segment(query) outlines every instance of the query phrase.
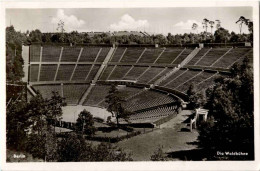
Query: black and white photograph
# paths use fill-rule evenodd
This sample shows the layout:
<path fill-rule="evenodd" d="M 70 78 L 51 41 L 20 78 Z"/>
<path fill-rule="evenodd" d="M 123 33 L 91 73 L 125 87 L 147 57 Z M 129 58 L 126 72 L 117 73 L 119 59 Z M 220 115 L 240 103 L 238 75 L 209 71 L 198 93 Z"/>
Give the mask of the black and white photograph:
<path fill-rule="evenodd" d="M 1 37 L 5 40 L 1 45 L 1 55 L 5 62 L 1 66 L 2 85 L 1 110 L 1 139 L 4 145 L 1 150 L 2 170 L 20 170 L 19 164 L 39 164 L 43 167 L 49 164 L 57 164 L 65 170 L 72 166 L 83 165 L 86 171 L 88 165 L 102 163 L 102 169 L 116 170 L 116 164 L 129 164 L 122 169 L 128 170 L 137 163 L 151 166 L 141 170 L 149 170 L 153 164 L 157 164 L 156 170 L 174 170 L 177 163 L 179 170 L 190 163 L 197 165 L 187 170 L 198 170 L 201 164 L 215 163 L 213 170 L 230 169 L 234 166 L 238 170 L 248 168 L 255 170 L 260 170 L 259 155 L 259 12 L 259 1 L 230 1 L 226 3 L 219 1 L 206 5 L 201 1 L 197 4 L 158 1 L 149 4 L 127 1 L 116 1 L 97 3 L 70 2 L 71 6 L 67 3 L 42 1 L 21 3 L 13 3 L 2 2 L 1 12 L 3 16 Z M 42 170 L 60 170 L 61 168 L 51 166 Z M 233 162 L 233 166 L 220 166 L 225 162 Z M 160 164 L 166 163 L 168 168 L 159 168 Z M 40 170 L 42 167 L 32 167 L 31 170 Z M 11 169 L 11 164 L 18 166 Z M 105 163 L 110 164 L 107 169 Z M 66 169 L 63 164 L 68 164 Z M 203 166 L 201 170 L 208 168 Z"/>

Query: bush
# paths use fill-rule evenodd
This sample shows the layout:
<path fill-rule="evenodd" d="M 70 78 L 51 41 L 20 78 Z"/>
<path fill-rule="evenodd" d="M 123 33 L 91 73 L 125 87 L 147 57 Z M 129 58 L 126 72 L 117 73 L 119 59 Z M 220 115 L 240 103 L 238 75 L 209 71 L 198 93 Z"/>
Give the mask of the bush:
<path fill-rule="evenodd" d="M 119 128 L 128 132 L 133 132 L 134 130 L 132 127 L 128 126 L 122 126 Z"/>
<path fill-rule="evenodd" d="M 76 131 L 79 132 L 83 133 L 87 135 L 92 136 L 95 134 L 96 128 L 94 126 L 93 114 L 92 116 L 90 112 L 89 112 L 84 109 L 79 115 L 77 120 L 76 123 Z"/>
<path fill-rule="evenodd" d="M 91 149 L 87 145 L 85 141 L 82 136 L 78 136 L 77 134 L 73 133 L 67 136 L 63 137 L 58 143 L 58 161 L 62 162 L 75 161 L 80 161 L 86 157 L 86 152 L 90 152 Z"/>
<path fill-rule="evenodd" d="M 151 160 L 154 161 L 167 161 L 167 159 L 164 154 L 162 148 L 163 147 L 158 147 L 158 149 L 153 153 L 155 154 L 151 155 Z"/>
<path fill-rule="evenodd" d="M 101 123 L 105 122 L 104 121 L 104 119 L 97 117 L 92 118 L 94 119 L 94 121 Z"/>
<path fill-rule="evenodd" d="M 97 141 L 106 142 L 115 143 L 123 140 L 129 138 L 133 137 L 142 133 L 139 131 L 135 132 L 132 132 L 126 135 L 119 137 L 106 137 L 92 136 L 93 137 L 89 136 L 84 137 L 89 140 L 93 140 Z"/>

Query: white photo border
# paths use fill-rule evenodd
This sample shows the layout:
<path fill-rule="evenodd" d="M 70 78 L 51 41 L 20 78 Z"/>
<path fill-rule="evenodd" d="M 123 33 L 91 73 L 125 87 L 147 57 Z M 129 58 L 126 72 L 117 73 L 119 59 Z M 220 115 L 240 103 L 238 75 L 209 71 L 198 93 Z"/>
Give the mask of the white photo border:
<path fill-rule="evenodd" d="M 1 162 L 0 169 L 3 170 L 108 170 L 106 171 L 113 170 L 113 171 L 120 170 L 198 170 L 260 170 L 259 145 L 259 125 L 260 121 L 259 114 L 259 65 L 260 67 L 259 58 L 259 1 L 238 1 L 203 0 L 197 1 L 185 0 L 181 1 L 165 0 L 102 0 L 96 1 L 92 0 L 84 1 L 69 1 L 65 0 L 57 1 L 46 0 L 38 1 L 28 1 L 15 0 L 9 1 L 0 1 L 0 49 L 1 47 L 0 54 L 2 60 L 5 61 L 5 10 L 11 8 L 30 8 L 34 9 L 41 8 L 137 8 L 180 7 L 215 7 L 219 6 L 221 7 L 228 6 L 232 7 L 243 6 L 253 6 L 254 37 L 254 97 L 255 145 L 255 161 L 184 161 L 162 162 L 80 162 L 44 163 L 31 162 L 27 163 L 6 163 L 6 119 L 5 115 L 6 111 L 5 100 L 6 87 L 5 83 L 6 79 L 6 70 L 5 62 L 1 62 L 0 65 L 1 70 L 0 75 L 1 82 L 0 87 L 1 94 L 0 103 L 0 108 L 1 112 L 0 119 L 0 140 L 1 156 L 0 154 Z"/>

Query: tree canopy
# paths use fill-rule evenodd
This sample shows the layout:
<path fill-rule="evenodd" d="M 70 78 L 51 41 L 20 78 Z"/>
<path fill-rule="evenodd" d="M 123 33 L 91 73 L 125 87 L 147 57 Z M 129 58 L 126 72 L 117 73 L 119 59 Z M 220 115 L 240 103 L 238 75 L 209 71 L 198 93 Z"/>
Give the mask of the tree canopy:
<path fill-rule="evenodd" d="M 216 85 L 212 88 L 208 90 L 208 101 L 206 105 L 209 110 L 209 121 L 203 123 L 200 128 L 199 143 L 200 147 L 204 148 L 208 153 L 208 159 L 223 159 L 223 156 L 217 156 L 217 151 L 223 152 L 228 151 L 247 152 L 248 156 L 224 156 L 224 159 L 254 159 L 254 119 L 253 82 L 253 77 L 252 68 L 250 67 L 248 58 L 245 58 L 242 65 L 235 64 L 230 70 L 231 74 L 229 77 L 221 77 L 215 80 Z"/>
<path fill-rule="evenodd" d="M 90 136 L 94 135 L 96 130 L 94 126 L 94 122 L 93 117 L 90 112 L 86 111 L 86 109 L 84 109 L 78 116 L 78 118 L 76 122 L 76 128 L 77 132 L 80 132 Z"/>
<path fill-rule="evenodd" d="M 123 106 L 124 99 L 123 98 L 123 97 L 117 89 L 116 85 L 111 85 L 111 87 L 107 96 L 106 97 L 106 101 L 108 104 L 107 111 L 111 113 L 113 117 L 116 117 L 117 122 L 117 126 L 119 126 L 119 118 L 123 118 L 123 119 L 127 120 L 128 116 L 130 113 L 130 112 L 126 110 Z"/>

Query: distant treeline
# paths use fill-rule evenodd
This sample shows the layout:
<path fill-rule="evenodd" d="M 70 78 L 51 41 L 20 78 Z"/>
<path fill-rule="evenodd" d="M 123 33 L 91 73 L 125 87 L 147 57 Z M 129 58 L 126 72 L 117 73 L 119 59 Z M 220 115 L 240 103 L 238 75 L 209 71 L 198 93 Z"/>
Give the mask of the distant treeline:
<path fill-rule="evenodd" d="M 80 33 L 76 31 L 73 31 L 69 33 L 43 33 L 39 30 L 34 30 L 25 34 L 27 39 L 27 43 L 59 43 L 82 44 L 125 44 L 129 45 L 138 44 L 157 44 L 161 45 L 176 44 L 178 45 L 183 44 L 206 43 L 223 43 L 246 42 L 252 42 L 253 35 L 249 34 L 237 34 L 233 32 L 230 33 L 229 31 L 223 28 L 219 28 L 214 34 L 207 32 L 202 32 L 197 34 L 193 33 L 188 33 L 172 35 L 170 32 L 166 37 L 162 34 L 157 34 L 148 36 L 131 34 L 129 35 L 121 35 L 119 36 L 115 35 L 111 35 L 104 33 L 96 34 L 93 36 L 91 36 L 87 33 Z"/>
<path fill-rule="evenodd" d="M 166 45 L 170 45 L 174 44 L 179 45 L 185 44 L 204 43 L 223 43 L 246 42 L 253 42 L 253 37 L 252 33 L 248 34 L 237 34 L 234 32 L 230 32 L 224 28 L 220 27 L 214 33 L 206 32 L 206 31 L 199 33 L 191 33 L 177 34 L 173 35 L 170 33 L 166 36 L 162 34 L 145 35 L 139 34 L 134 34 L 129 33 L 124 35 L 116 35 L 104 33 L 91 34 L 87 33 L 80 33 L 76 31 L 73 31 L 69 33 L 64 32 L 50 33 L 43 33 L 38 29 L 28 32 L 24 33 L 18 32 L 23 37 L 23 41 L 25 44 L 38 43 L 58 43 L 81 44 L 124 44 L 129 45 L 140 44 L 155 45 L 153 44 Z M 14 30 L 13 26 L 9 26 L 11 27 L 7 27 L 7 30 Z"/>

